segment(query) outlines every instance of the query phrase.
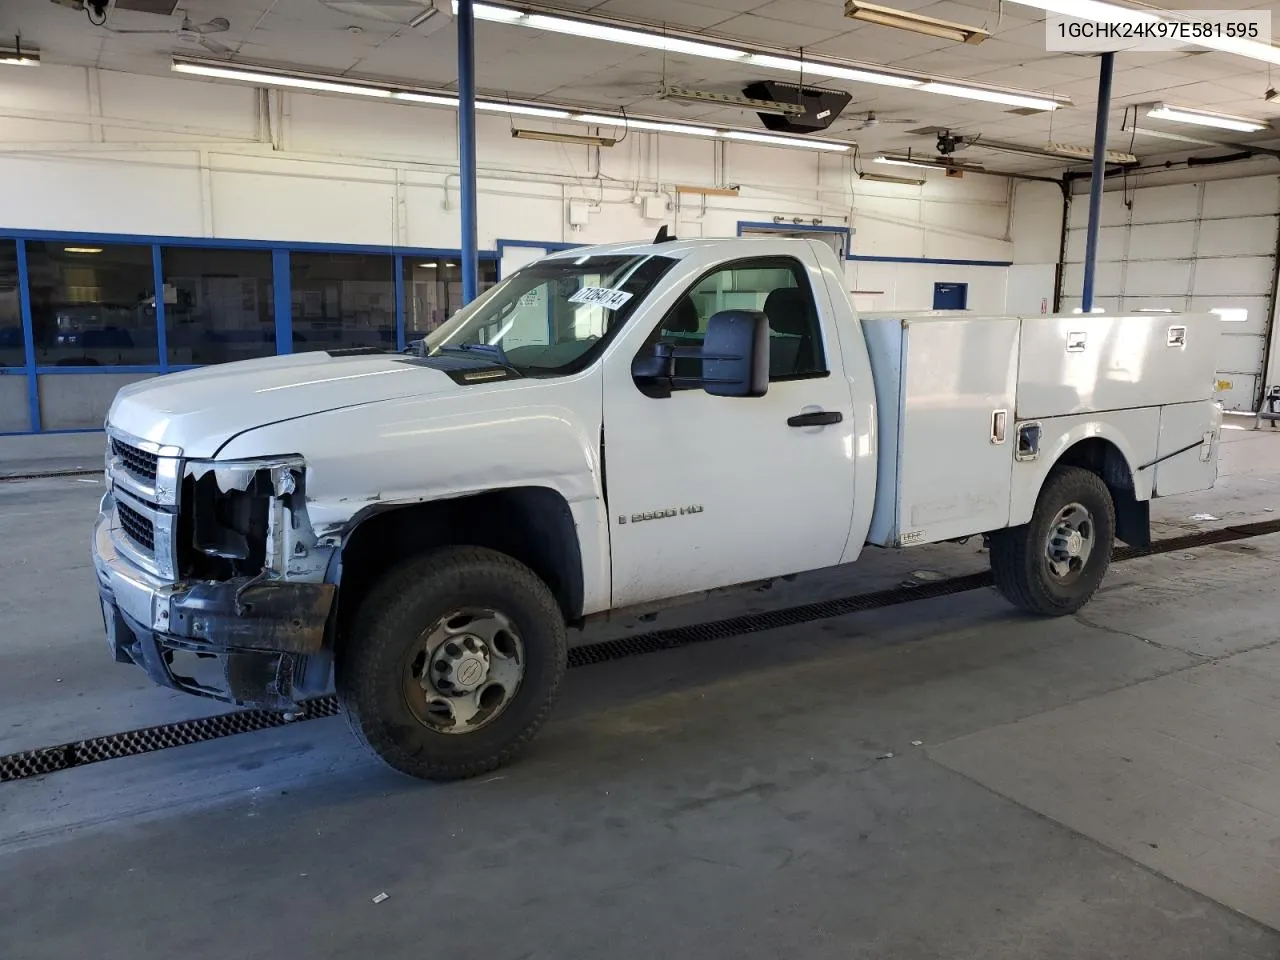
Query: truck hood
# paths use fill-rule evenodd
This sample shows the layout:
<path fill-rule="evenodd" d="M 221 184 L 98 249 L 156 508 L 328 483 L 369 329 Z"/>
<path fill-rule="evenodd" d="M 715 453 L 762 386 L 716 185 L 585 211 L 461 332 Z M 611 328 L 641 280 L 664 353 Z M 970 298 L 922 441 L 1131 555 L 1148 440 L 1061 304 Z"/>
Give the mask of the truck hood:
<path fill-rule="evenodd" d="M 110 426 L 154 443 L 179 446 L 187 457 L 210 457 L 233 436 L 253 428 L 323 412 L 392 399 L 451 393 L 464 389 L 440 369 L 417 362 L 408 362 L 392 354 L 333 356 L 323 351 L 228 363 L 141 381 L 120 389 L 107 415 Z"/>

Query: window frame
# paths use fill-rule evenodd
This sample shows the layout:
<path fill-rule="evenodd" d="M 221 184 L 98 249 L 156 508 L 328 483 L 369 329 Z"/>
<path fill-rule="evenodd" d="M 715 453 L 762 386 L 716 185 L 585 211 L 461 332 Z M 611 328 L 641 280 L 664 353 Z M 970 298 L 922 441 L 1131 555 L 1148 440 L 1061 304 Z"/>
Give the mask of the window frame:
<path fill-rule="evenodd" d="M 633 361 L 647 354 L 662 338 L 658 335 L 668 321 L 673 318 L 682 301 L 709 277 L 727 271 L 747 269 L 788 269 L 797 281 L 797 287 L 807 295 L 813 308 L 815 335 L 815 363 L 819 369 L 809 372 L 770 376 L 769 383 L 777 383 L 826 378 L 831 375 L 824 338 L 825 328 L 806 264 L 794 256 L 782 254 L 739 258 L 722 262 L 706 270 L 688 285 L 673 302 L 644 340 Z M 671 393 L 700 389 L 692 385 L 678 385 L 672 384 Z"/>

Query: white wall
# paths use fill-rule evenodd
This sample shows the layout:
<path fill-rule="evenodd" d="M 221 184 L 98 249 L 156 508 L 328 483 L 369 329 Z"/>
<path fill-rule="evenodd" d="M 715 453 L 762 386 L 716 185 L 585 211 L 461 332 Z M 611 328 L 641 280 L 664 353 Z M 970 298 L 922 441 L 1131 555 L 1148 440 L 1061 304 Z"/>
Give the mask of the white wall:
<path fill-rule="evenodd" d="M 0 89 L 0 228 L 448 248 L 459 246 L 455 118 L 451 110 L 288 92 L 278 97 L 279 114 L 268 131 L 256 90 L 243 86 L 45 64 L 34 70 L 9 70 Z M 644 219 L 638 198 L 662 193 L 669 221 L 681 236 L 734 235 L 738 222 L 800 217 L 854 228 L 853 254 L 911 259 L 1012 260 L 1017 245 L 1011 237 L 1007 182 L 997 178 L 931 176 L 922 187 L 857 180 L 849 157 L 632 132 L 613 150 L 513 139 L 507 118 L 479 117 L 479 243 L 491 250 L 499 238 L 584 243 L 648 238 L 663 221 Z M 930 305 L 933 282 L 969 281 L 971 309 L 1003 310 L 1009 272 L 1004 268 L 850 262 L 850 288 L 885 289 L 875 306 L 914 308 Z M 705 198 L 675 192 L 675 185 L 740 186 L 740 196 Z M 570 200 L 588 203 L 589 223 L 579 231 L 568 227 L 566 212 Z M 543 122 L 521 119 L 520 126 L 545 127 Z"/>
<path fill-rule="evenodd" d="M 1006 302 L 1009 313 L 1036 314 L 1053 311 L 1057 266 L 1060 256 L 1063 221 L 1063 196 L 1059 186 L 1051 183 L 1022 181 L 1015 184 L 1011 221 L 1014 264 L 1011 268 Z"/>

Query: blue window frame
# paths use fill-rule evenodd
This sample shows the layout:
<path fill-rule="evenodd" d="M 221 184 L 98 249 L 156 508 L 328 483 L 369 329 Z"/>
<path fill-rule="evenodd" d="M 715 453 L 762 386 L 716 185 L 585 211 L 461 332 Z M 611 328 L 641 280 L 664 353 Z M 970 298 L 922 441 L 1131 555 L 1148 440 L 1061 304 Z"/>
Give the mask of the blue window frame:
<path fill-rule="evenodd" d="M 294 269 L 327 262 L 386 263 L 385 279 L 375 292 L 366 277 L 340 270 L 319 287 L 321 324 L 334 327 L 323 339 L 326 346 L 372 335 L 388 347 L 405 347 L 408 265 L 426 261 L 458 262 L 458 249 L 356 245 L 0 229 L 0 377 L 25 379 L 28 429 L 17 429 L 13 418 L 0 425 L 0 433 L 89 432 L 101 429 L 100 423 L 73 429 L 46 430 L 40 419 L 40 389 L 51 389 L 49 375 L 162 374 L 209 364 L 294 351 Z M 480 252 L 482 289 L 496 281 L 498 252 Z M 316 288 L 297 282 L 303 307 L 316 298 Z M 332 293 L 338 308 L 325 312 L 325 297 Z M 346 330 L 348 314 L 358 333 Z"/>

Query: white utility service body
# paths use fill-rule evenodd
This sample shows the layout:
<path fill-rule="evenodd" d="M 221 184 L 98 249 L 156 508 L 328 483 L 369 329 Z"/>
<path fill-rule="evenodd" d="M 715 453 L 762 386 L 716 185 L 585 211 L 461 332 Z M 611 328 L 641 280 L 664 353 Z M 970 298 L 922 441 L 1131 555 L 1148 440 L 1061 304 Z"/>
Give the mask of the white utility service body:
<path fill-rule="evenodd" d="M 287 710 L 336 681 L 357 729 L 386 761 L 417 776 L 465 776 L 503 763 L 537 728 L 551 697 L 537 658 L 557 680 L 563 669 L 564 627 L 604 613 L 857 560 L 866 544 L 895 547 L 980 536 L 999 537 L 997 582 L 1012 600 L 1038 612 L 1067 612 L 1087 600 L 1101 576 L 1113 535 L 1142 542 L 1151 497 L 1208 488 L 1216 479 L 1221 409 L 1212 397 L 1219 321 L 1214 315 L 1020 316 L 880 313 L 860 321 L 846 291 L 843 264 L 826 244 L 801 240 L 752 238 L 609 245 L 558 253 L 519 270 L 431 335 L 418 357 L 359 350 L 306 353 L 232 363 L 144 381 L 121 390 L 108 415 L 108 484 L 94 538 L 94 559 L 115 659 L 140 664 L 159 683 L 220 699 Z M 448 574 L 466 568 L 476 583 L 524 577 L 510 609 L 470 593 L 403 616 L 438 619 L 405 689 L 425 691 L 424 742 L 402 743 L 370 692 L 379 687 L 360 645 L 397 644 L 383 614 L 405 595 L 462 589 Z M 1067 468 L 1097 476 L 1108 504 L 1086 489 L 1054 519 L 1042 520 L 1046 483 Z M 175 655 L 210 652 L 225 669 L 220 683 L 198 682 L 175 671 Z M 556 608 L 558 625 L 534 624 L 538 596 Z"/>

